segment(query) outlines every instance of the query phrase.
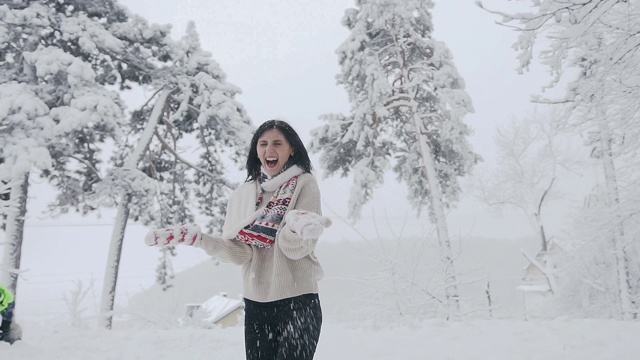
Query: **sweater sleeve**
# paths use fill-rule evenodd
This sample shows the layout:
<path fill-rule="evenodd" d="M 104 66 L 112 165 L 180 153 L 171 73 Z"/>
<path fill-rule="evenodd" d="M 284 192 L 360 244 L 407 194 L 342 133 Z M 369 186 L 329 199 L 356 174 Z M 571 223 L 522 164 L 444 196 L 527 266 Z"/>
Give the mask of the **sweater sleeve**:
<path fill-rule="evenodd" d="M 206 253 L 219 259 L 225 262 L 230 262 L 238 265 L 242 265 L 250 260 L 252 256 L 252 247 L 239 241 L 217 237 L 204 233 L 202 235 L 202 242 L 201 247 Z"/>
<path fill-rule="evenodd" d="M 309 255 L 313 257 L 313 252 L 317 243 L 318 239 L 304 239 L 290 229 L 286 221 L 279 231 L 277 244 L 283 253 L 290 259 L 297 260 Z M 304 210 L 322 215 L 321 206 L 321 198 L 319 188 L 316 180 L 314 176 L 309 174 L 307 180 L 300 184 L 301 187 L 296 198 L 292 199 L 293 207 L 287 210 Z"/>
<path fill-rule="evenodd" d="M 238 230 L 233 227 L 243 226 L 247 224 L 241 221 L 245 214 L 251 212 L 251 208 L 246 206 L 253 206 L 252 200 L 255 196 L 255 185 L 248 183 L 244 183 L 232 193 L 227 204 L 222 236 L 215 236 L 203 233 L 201 248 L 208 254 L 217 258 L 225 262 L 230 262 L 234 264 L 241 265 L 251 260 L 253 253 L 251 246 L 245 243 L 235 240 L 235 236 Z"/>

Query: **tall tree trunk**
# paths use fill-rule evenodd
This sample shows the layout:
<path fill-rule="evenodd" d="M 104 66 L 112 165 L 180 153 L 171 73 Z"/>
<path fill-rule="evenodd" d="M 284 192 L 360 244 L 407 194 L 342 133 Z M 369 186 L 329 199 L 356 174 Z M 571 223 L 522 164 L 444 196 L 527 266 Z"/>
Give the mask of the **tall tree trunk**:
<path fill-rule="evenodd" d="M 602 157 L 608 206 L 613 213 L 614 219 L 611 231 L 614 253 L 619 301 L 619 307 L 620 317 L 624 320 L 629 320 L 633 319 L 636 313 L 631 297 L 631 292 L 630 277 L 628 259 L 624 245 L 625 243 L 625 236 L 622 218 L 619 209 L 619 205 L 620 201 L 612 145 L 612 137 L 608 125 L 604 123 L 606 117 L 602 117 L 599 122 L 600 142 L 602 153 Z"/>
<path fill-rule="evenodd" d="M 535 213 L 537 214 L 534 214 L 535 219 L 538 229 L 538 233 L 540 238 L 541 246 L 541 251 L 545 253 L 548 251 L 548 243 L 545 230 L 539 213 Z"/>
<path fill-rule="evenodd" d="M 131 195 L 127 194 L 122 197 L 119 203 L 108 254 L 107 267 L 105 273 L 102 296 L 101 307 L 101 326 L 107 329 L 111 329 L 112 325 L 113 312 L 115 300 L 116 288 L 120 262 L 124 236 L 126 228 L 129 211 L 129 206 L 131 199 Z"/>
<path fill-rule="evenodd" d="M 119 201 L 116 222 L 112 234 L 106 268 L 102 294 L 100 326 L 110 330 L 112 326 L 113 313 L 116 291 L 118 273 L 126 226 L 129 213 L 129 206 L 132 195 L 126 192 Z M 148 122 L 135 149 L 129 157 L 123 167 L 131 169 L 136 169 L 144 154 L 152 140 L 154 132 L 161 119 L 169 94 L 169 90 L 165 89 L 160 94 L 156 102 L 152 111 Z"/>
<path fill-rule="evenodd" d="M 445 292 L 448 315 L 448 317 L 458 318 L 460 315 L 460 306 L 458 293 L 456 273 L 451 243 L 448 232 L 448 227 L 442 199 L 442 195 L 433 156 L 422 120 L 421 120 L 414 110 L 413 116 L 424 166 L 426 175 L 428 181 L 431 198 L 431 207 L 434 217 L 433 221 L 436 227 L 445 278 Z"/>
<path fill-rule="evenodd" d="M 539 200 L 537 209 L 534 213 L 535 226 L 538 231 L 540 237 L 541 245 L 541 251 L 546 253 L 548 250 L 548 243 L 541 216 L 542 207 L 544 203 L 546 197 L 553 186 L 555 179 L 555 175 L 551 180 L 549 184 L 541 196 Z"/>
<path fill-rule="evenodd" d="M 5 246 L 2 264 L 2 271 L 0 273 L 0 282 L 9 288 L 17 297 L 17 285 L 21 259 L 21 252 L 24 235 L 24 225 L 27 208 L 29 177 L 28 172 L 17 177 L 15 183 L 11 188 L 9 198 L 10 204 L 6 220 Z"/>
<path fill-rule="evenodd" d="M 10 179 L 0 179 L 0 209 L 4 209 L 9 207 L 10 202 L 10 198 L 11 188 Z M 0 230 L 6 231 L 6 224 L 7 216 L 6 211 L 2 211 L 2 214 L 0 214 Z M 0 156 L 0 164 L 4 163 L 3 160 Z"/>

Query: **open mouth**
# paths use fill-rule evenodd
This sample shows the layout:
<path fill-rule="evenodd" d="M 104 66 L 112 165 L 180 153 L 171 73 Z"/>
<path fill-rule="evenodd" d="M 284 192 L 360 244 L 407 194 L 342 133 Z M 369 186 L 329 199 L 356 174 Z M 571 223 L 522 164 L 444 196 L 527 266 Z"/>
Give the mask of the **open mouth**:
<path fill-rule="evenodd" d="M 268 168 L 272 168 L 276 166 L 278 162 L 278 160 L 277 158 L 267 157 L 269 158 L 265 158 L 266 165 Z"/>

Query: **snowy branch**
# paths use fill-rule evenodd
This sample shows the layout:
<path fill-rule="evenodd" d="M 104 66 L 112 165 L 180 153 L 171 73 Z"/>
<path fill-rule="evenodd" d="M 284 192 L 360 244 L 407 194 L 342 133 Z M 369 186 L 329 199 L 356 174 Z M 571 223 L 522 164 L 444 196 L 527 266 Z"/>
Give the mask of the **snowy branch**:
<path fill-rule="evenodd" d="M 385 101 L 384 106 L 385 108 L 390 109 L 400 106 L 405 106 L 409 107 L 412 106 L 411 101 L 413 100 L 409 94 L 404 93 L 400 93 L 392 96 L 388 96 Z"/>
<path fill-rule="evenodd" d="M 89 162 L 83 159 L 71 154 L 72 155 L 67 155 L 67 156 L 76 160 L 82 163 L 86 166 L 96 175 L 98 180 L 102 178 L 101 177 L 99 171 Z"/>
<path fill-rule="evenodd" d="M 180 102 L 180 106 L 186 106 L 187 110 L 191 111 L 193 116 L 197 118 L 200 114 L 201 110 L 190 103 L 191 102 L 185 101 L 181 101 L 174 96 L 170 94 L 170 99 L 175 101 Z M 171 123 L 171 119 L 167 119 L 168 122 Z"/>
<path fill-rule="evenodd" d="M 164 149 L 170 152 L 177 160 L 191 168 L 217 181 L 222 181 L 224 185 L 228 188 L 232 189 L 234 187 L 224 179 L 218 177 L 206 170 L 201 168 L 184 158 L 173 149 L 170 144 L 168 144 L 156 130 L 154 134 L 161 143 Z"/>

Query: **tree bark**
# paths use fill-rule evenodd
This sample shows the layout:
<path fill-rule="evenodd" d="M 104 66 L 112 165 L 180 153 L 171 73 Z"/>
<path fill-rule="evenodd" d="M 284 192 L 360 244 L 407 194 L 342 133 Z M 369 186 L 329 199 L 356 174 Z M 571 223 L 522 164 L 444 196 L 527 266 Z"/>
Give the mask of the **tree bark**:
<path fill-rule="evenodd" d="M 7 287 L 17 296 L 17 286 L 21 260 L 21 252 L 24 236 L 24 225 L 27 208 L 29 179 L 29 173 L 27 172 L 17 177 L 15 182 L 10 191 L 9 200 L 10 204 L 7 213 L 6 222 L 5 245 L 0 282 Z"/>
<path fill-rule="evenodd" d="M 541 212 L 545 199 L 552 187 L 555 181 L 555 177 L 553 177 L 550 182 L 548 186 L 545 190 L 541 196 L 539 200 L 537 209 L 534 214 L 535 225 L 539 233 L 541 244 L 541 251 L 546 253 L 548 250 L 548 243 L 541 216 Z"/>
<path fill-rule="evenodd" d="M 636 312 L 631 297 L 631 289 L 628 259 L 625 248 L 625 237 L 623 221 L 619 209 L 619 205 L 620 201 L 612 145 L 612 137 L 607 124 L 604 123 L 606 117 L 602 117 L 599 121 L 600 143 L 601 147 L 607 199 L 607 203 L 614 216 L 613 228 L 611 232 L 614 253 L 619 301 L 619 308 L 620 318 L 624 320 L 632 320 L 635 316 Z"/>
<path fill-rule="evenodd" d="M 448 315 L 448 317 L 458 318 L 460 315 L 460 306 L 458 293 L 456 273 L 455 269 L 451 243 L 448 232 L 448 228 L 444 206 L 442 202 L 442 194 L 433 157 L 428 138 L 424 132 L 424 127 L 420 118 L 414 112 L 413 116 L 426 175 L 429 185 L 431 201 L 431 206 L 434 216 L 433 222 L 435 223 L 438 237 L 439 245 L 445 278 L 445 292 Z"/>
<path fill-rule="evenodd" d="M 126 228 L 129 211 L 129 206 L 131 199 L 131 195 L 127 194 L 122 197 L 119 203 L 113 231 L 109 249 L 107 264 L 104 280 L 101 305 L 101 326 L 107 329 L 111 329 L 112 325 L 113 313 L 118 275 L 124 236 Z"/>

